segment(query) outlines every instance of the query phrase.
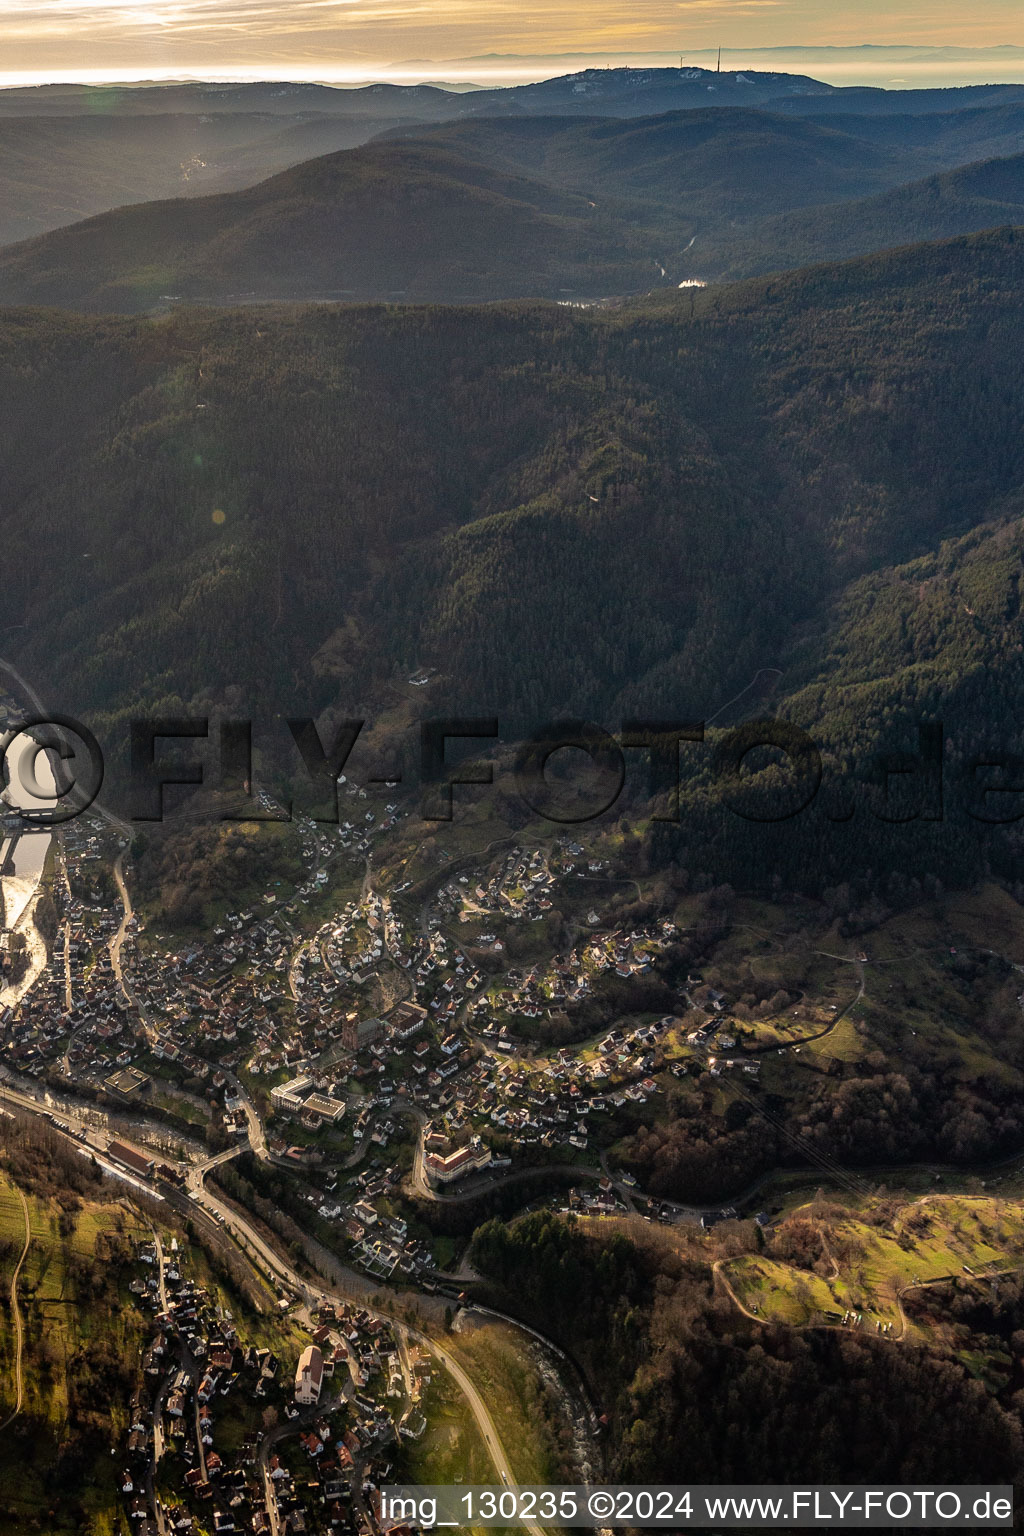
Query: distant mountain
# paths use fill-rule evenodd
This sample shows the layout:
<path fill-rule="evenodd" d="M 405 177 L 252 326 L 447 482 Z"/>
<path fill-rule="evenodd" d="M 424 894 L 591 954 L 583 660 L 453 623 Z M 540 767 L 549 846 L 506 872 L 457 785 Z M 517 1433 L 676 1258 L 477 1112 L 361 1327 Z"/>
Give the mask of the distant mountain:
<path fill-rule="evenodd" d="M 630 117 L 705 106 L 759 107 L 786 97 L 832 97 L 837 89 L 805 75 L 750 71 L 718 71 L 697 67 L 649 69 L 587 69 L 571 75 L 524 85 L 476 92 L 465 98 L 465 110 L 472 115 L 545 115 L 549 113 Z"/>
<path fill-rule="evenodd" d="M 1004 106 L 1024 102 L 1024 84 L 992 84 L 895 90 L 886 88 L 853 86 L 814 93 L 789 94 L 786 99 L 776 98 L 772 101 L 773 110 L 801 115 L 832 115 L 836 113 L 852 113 L 860 115 L 889 115 L 946 113 L 986 107 Z"/>
<path fill-rule="evenodd" d="M 350 89 L 302 83 L 211 84 L 194 82 L 104 87 L 61 85 L 0 91 L 0 246 L 127 204 L 183 195 L 240 189 L 310 158 L 362 144 L 390 129 L 416 134 L 433 126 L 456 152 L 564 186 L 589 189 L 589 196 L 655 201 L 709 234 L 707 219 L 743 220 L 791 208 L 865 195 L 952 165 L 1024 151 L 1024 85 L 913 92 L 839 89 L 798 74 L 683 69 L 593 69 L 529 85 L 490 90 L 380 84 Z M 633 135 L 613 124 L 663 116 L 657 131 L 648 124 Z M 661 265 L 672 265 L 671 227 L 659 235 Z M 507 136 L 486 124 L 504 121 Z"/>
<path fill-rule="evenodd" d="M 946 238 L 1003 225 L 1024 225 L 1024 158 L 1024 154 L 963 167 L 862 200 L 794 212 L 764 220 L 745 231 L 731 233 L 728 237 L 698 242 L 687 255 L 695 267 L 720 277 L 736 277 L 861 255 L 887 248 Z"/>
<path fill-rule="evenodd" d="M 697 196 L 704 207 L 717 186 L 733 221 L 747 217 L 753 204 L 781 208 L 856 196 L 856 186 L 894 186 L 930 172 L 1024 152 L 1024 100 L 1019 104 L 922 115 L 860 116 L 843 112 L 824 120 L 787 117 L 777 111 L 705 108 L 641 119 L 490 118 L 398 127 L 382 136 L 448 145 L 453 151 L 578 189 L 604 190 L 615 195 L 671 204 Z"/>
<path fill-rule="evenodd" d="M 913 163 L 931 160 L 931 169 L 944 169 L 978 160 L 1001 157 L 1024 150 L 1024 101 L 985 107 L 972 107 L 957 111 L 925 113 L 864 114 L 838 113 L 810 120 L 879 147 L 913 156 Z"/>
<path fill-rule="evenodd" d="M 734 278 L 1017 222 L 1024 123 L 1024 107 L 941 116 L 885 119 L 885 133 L 870 132 L 874 120 L 846 117 L 823 123 L 754 110 L 704 109 L 645 118 L 485 118 L 391 130 L 371 144 L 311 160 L 237 192 L 129 206 L 0 250 L 0 301 L 138 312 L 169 301 L 368 299 L 462 302 L 519 297 L 590 299 L 632 295 L 689 280 Z M 201 128 L 226 148 L 207 159 L 200 174 L 239 177 L 262 157 L 293 154 L 308 137 L 357 131 L 354 120 L 317 119 L 273 131 L 274 119 L 225 116 Z M 964 153 L 972 142 L 1019 145 L 1018 155 L 928 177 L 935 164 Z M 191 119 L 139 119 L 139 142 L 151 148 L 181 131 L 164 170 L 190 141 Z M 61 129 L 61 119 L 10 124 L 19 131 Z M 161 158 L 140 149 L 140 165 Z"/>
<path fill-rule="evenodd" d="M 0 301 L 141 310 L 170 296 L 189 299 L 351 297 L 468 300 L 522 296 L 593 297 L 630 293 L 681 280 L 719 243 L 725 253 L 734 234 L 762 216 L 872 193 L 900 181 L 919 155 L 922 170 L 930 168 L 932 152 L 873 142 L 832 127 L 751 110 L 704 109 L 641 119 L 494 118 L 402 130 L 356 150 L 310 161 L 255 187 L 220 197 L 128 207 L 0 252 Z M 234 166 L 270 152 L 287 153 L 301 134 L 330 132 L 328 119 L 234 150 Z M 221 138 L 234 118 L 216 118 Z"/>
<path fill-rule="evenodd" d="M 394 119 L 231 112 L 212 115 L 192 112 L 175 114 L 0 117 L 0 245 L 11 243 L 116 207 L 161 198 L 243 187 L 311 157 L 361 144 L 393 124 Z"/>
<path fill-rule="evenodd" d="M 645 101 L 661 102 L 666 89 L 676 102 L 727 102 L 737 90 L 731 78 L 709 93 L 693 79 L 678 80 L 678 72 L 598 71 L 599 81 L 571 77 L 526 90 L 471 92 L 436 87 L 381 84 L 349 89 L 310 84 L 211 84 L 194 82 L 112 87 L 60 85 L 0 90 L 0 246 L 112 209 L 141 201 L 249 186 L 306 159 L 364 143 L 391 126 L 445 121 L 488 112 L 507 114 L 592 112 L 599 96 L 608 100 L 608 111 L 643 110 Z M 754 104 L 780 77 L 770 76 L 771 85 L 744 84 L 738 96 Z"/>
<path fill-rule="evenodd" d="M 467 92 L 430 85 L 373 84 L 360 87 L 336 87 L 306 83 L 215 84 L 196 82 L 101 87 L 60 85 L 0 90 L 0 116 L 112 113 L 119 115 L 226 112 L 294 114 L 298 112 L 435 121 L 461 115 L 540 115 L 558 113 L 628 116 L 713 104 L 753 107 L 788 95 L 832 94 L 834 88 L 806 76 L 772 72 L 719 72 L 709 69 L 612 69 L 593 69 L 525 85 Z"/>
<path fill-rule="evenodd" d="M 435 144 L 599 198 L 606 193 L 638 205 L 648 229 L 662 233 L 661 256 L 668 280 L 737 278 L 1015 223 L 1024 217 L 1019 198 L 1020 156 L 1024 151 L 1024 104 L 920 116 L 860 117 L 844 114 L 826 120 L 790 119 L 775 112 L 707 109 L 642 119 L 491 119 L 391 130 L 385 138 Z M 682 248 L 671 243 L 676 227 L 663 214 L 679 219 L 685 211 L 691 228 Z M 950 166 L 963 169 L 927 176 L 922 173 Z M 857 196 L 857 187 L 874 187 L 872 196 Z M 985 153 L 985 162 L 973 163 L 978 149 Z"/>
<path fill-rule="evenodd" d="M 377 84 L 355 88 L 342 88 L 303 82 L 210 83 L 185 82 L 165 84 L 147 83 L 123 86 L 62 84 L 0 89 L 0 117 L 13 116 L 182 114 L 187 113 L 271 113 L 289 116 L 309 112 L 362 117 L 428 119 L 447 116 L 459 98 L 448 91 L 434 86 Z"/>
<path fill-rule="evenodd" d="M 123 208 L 0 251 L 0 302 L 55 304 L 88 309 L 142 310 L 167 297 L 223 302 L 247 297 L 294 299 L 329 297 L 472 300 L 518 296 L 635 292 L 659 277 L 656 253 L 661 241 L 606 203 L 456 156 L 442 146 L 384 143 L 311 161 L 245 191 Z"/>
<path fill-rule="evenodd" d="M 470 116 L 592 115 L 630 117 L 704 107 L 766 108 L 796 115 L 842 114 L 891 115 L 948 113 L 1024 102 L 1024 84 L 999 84 L 913 90 L 834 86 L 806 74 L 756 70 L 693 68 L 590 68 L 529 84 L 466 91 L 462 86 L 374 84 L 358 87 L 341 87 L 302 82 L 212 83 L 191 82 L 104 86 L 61 84 L 0 90 L 0 117 L 236 113 L 293 115 L 306 113 L 427 122 Z"/>
<path fill-rule="evenodd" d="M 724 71 L 795 72 L 838 85 L 891 87 L 895 84 L 913 84 L 920 88 L 944 88 L 968 85 L 978 80 L 1013 81 L 1024 70 L 1024 48 L 1011 45 L 983 47 L 872 44 L 844 46 L 840 45 L 722 48 L 721 62 Z M 533 79 L 590 68 L 628 67 L 636 69 L 674 68 L 681 63 L 679 50 L 602 51 L 598 48 L 551 54 L 496 53 L 439 60 L 412 59 L 395 62 L 406 72 L 430 70 L 435 84 L 445 84 L 445 78 L 489 80 L 497 84 L 518 84 L 528 77 Z M 717 48 L 686 48 L 683 65 L 716 69 Z"/>
<path fill-rule="evenodd" d="M 641 118 L 597 118 L 574 121 L 561 117 L 476 119 L 392 131 L 387 139 L 445 146 L 451 151 L 549 181 L 597 199 L 608 196 L 659 205 L 694 219 L 725 218 L 729 223 L 752 214 L 859 196 L 906 179 L 909 156 L 905 146 L 880 144 L 856 135 L 856 120 L 849 120 L 850 132 L 756 110 L 704 108 Z"/>

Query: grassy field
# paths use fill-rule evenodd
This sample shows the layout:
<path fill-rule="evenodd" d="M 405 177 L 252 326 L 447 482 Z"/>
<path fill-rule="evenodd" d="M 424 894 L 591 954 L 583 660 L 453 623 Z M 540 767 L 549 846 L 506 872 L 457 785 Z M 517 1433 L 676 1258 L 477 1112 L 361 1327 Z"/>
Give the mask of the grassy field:
<path fill-rule="evenodd" d="M 722 1273 L 741 1305 L 763 1318 L 802 1326 L 836 1320 L 827 1315 L 851 1310 L 862 1315 L 862 1327 L 893 1324 L 893 1333 L 900 1335 L 904 1327 L 899 1297 L 906 1289 L 944 1279 L 1003 1272 L 1021 1267 L 1024 1248 L 1024 1204 L 1018 1200 L 982 1195 L 931 1195 L 898 1206 L 884 1225 L 878 1225 L 879 1203 L 874 1201 L 863 1211 L 836 1216 L 833 1208 L 819 1220 L 814 1204 L 794 1210 L 772 1238 L 769 1252 L 744 1255 L 722 1264 Z M 771 1249 L 785 1251 L 788 1235 L 798 1226 L 816 1228 L 821 1248 L 813 1269 L 777 1257 Z M 908 1337 L 916 1325 L 908 1324 Z"/>
<path fill-rule="evenodd" d="M 94 1337 L 115 1338 L 119 1347 L 130 1348 L 139 1333 L 132 1313 L 109 1317 L 105 1306 L 91 1307 L 96 1270 L 106 1266 L 115 1252 L 148 1231 L 137 1216 L 119 1205 L 87 1203 L 63 1223 L 58 1205 L 29 1196 L 31 1243 L 18 1283 L 28 1340 L 45 1343 L 43 1358 L 64 1361 Z M 67 1388 L 63 1370 L 51 1374 L 26 1372 L 26 1413 L 47 1421 L 55 1431 L 64 1424 L 67 1414 Z M 5 1178 L 0 1179 L 0 1240 L 13 1247 L 0 1272 L 0 1287 L 5 1298 L 24 1237 L 23 1209 L 17 1191 Z M 4 1374 L 0 1412 L 10 1411 L 13 1390 L 9 1370 Z M 4 1359 L 12 1357 L 9 1325 L 4 1328 Z"/>
<path fill-rule="evenodd" d="M 423 1396 L 421 1407 L 428 1427 L 419 1440 L 404 1440 L 396 1452 L 394 1481 L 425 1484 L 490 1483 L 494 1480 L 493 1463 L 462 1393 L 446 1371 L 438 1366 Z"/>
<path fill-rule="evenodd" d="M 433 1237 L 433 1258 L 434 1266 L 439 1269 L 447 1269 L 455 1260 L 464 1246 L 450 1236 Z"/>
<path fill-rule="evenodd" d="M 524 1484 L 542 1484 L 552 1480 L 552 1450 L 538 1399 L 536 1366 L 524 1352 L 520 1335 L 502 1324 L 489 1324 L 465 1333 L 453 1333 L 447 1342 L 453 1348 L 484 1397 L 517 1480 Z"/>
<path fill-rule="evenodd" d="M 143 1320 L 129 1298 L 127 1259 L 133 1238 L 149 1230 L 120 1205 L 83 1202 L 81 1209 L 63 1217 L 57 1203 L 28 1197 L 31 1242 L 18 1286 L 24 1330 L 23 1374 L 25 1394 L 22 1412 L 0 1438 L 0 1532 L 84 1530 L 95 1536 L 122 1529 L 116 1486 L 117 1463 L 109 1457 L 109 1443 L 124 1433 L 128 1395 L 113 1384 L 135 1379 Z M 15 1340 L 9 1300 L 10 1281 L 24 1242 L 24 1215 L 18 1193 L 6 1178 L 0 1178 L 0 1296 L 2 1300 L 0 1339 L 0 1415 L 6 1416 L 14 1407 Z M 58 1500 L 57 1467 L 64 1466 L 75 1496 Z"/>

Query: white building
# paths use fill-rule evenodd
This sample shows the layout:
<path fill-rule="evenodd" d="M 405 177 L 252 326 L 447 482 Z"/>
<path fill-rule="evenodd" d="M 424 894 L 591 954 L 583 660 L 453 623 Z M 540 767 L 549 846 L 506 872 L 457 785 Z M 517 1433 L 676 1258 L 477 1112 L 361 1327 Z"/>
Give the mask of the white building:
<path fill-rule="evenodd" d="M 302 1405 L 316 1405 L 319 1401 L 323 1375 L 323 1357 L 319 1347 L 310 1344 L 302 1353 L 296 1370 L 294 1396 L 296 1402 Z"/>
<path fill-rule="evenodd" d="M 444 1156 L 436 1151 L 425 1152 L 423 1163 L 427 1182 L 433 1187 L 448 1184 L 488 1166 L 491 1161 L 491 1150 L 483 1145 L 479 1137 L 473 1137 L 470 1143 Z"/>
<path fill-rule="evenodd" d="M 299 1076 L 273 1088 L 271 1092 L 271 1102 L 274 1108 L 286 1111 L 301 1112 L 304 1106 L 304 1097 L 313 1087 L 312 1080 L 307 1076 Z"/>

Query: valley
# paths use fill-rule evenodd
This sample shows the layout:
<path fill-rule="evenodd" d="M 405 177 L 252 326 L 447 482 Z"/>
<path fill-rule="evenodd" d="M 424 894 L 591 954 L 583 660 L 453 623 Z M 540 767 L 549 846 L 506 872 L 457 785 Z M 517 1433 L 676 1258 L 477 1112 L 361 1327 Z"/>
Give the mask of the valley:
<path fill-rule="evenodd" d="M 430 70 L 417 83 L 179 80 L 0 89 L 0 728 L 0 1536 L 417 1536 L 376 1499 L 387 1484 L 1019 1485 L 1024 1464 L 1024 677 L 1020 590 L 1024 551 L 1024 85 L 873 89 L 721 63 L 716 67 L 587 68 L 499 88 Z M 89 806 L 38 831 L 23 814 L 27 765 L 79 770 L 74 734 L 103 758 Z"/>
<path fill-rule="evenodd" d="M 258 87 L 208 92 L 160 86 L 99 96 L 84 119 L 71 91 L 36 99 L 34 114 L 16 91 L 0 92 L 0 146 L 6 151 L 0 224 L 0 302 L 134 313 L 164 310 L 176 304 L 380 301 L 466 303 L 522 297 L 590 304 L 676 290 L 685 283 L 729 280 L 1012 224 L 1019 219 L 1024 125 L 1021 87 L 957 94 L 883 92 L 884 102 L 779 75 L 713 80 L 702 71 L 598 71 L 540 86 L 459 94 L 424 88 L 269 93 Z"/>
<path fill-rule="evenodd" d="M 515 1333 L 502 1344 L 489 1319 L 496 1299 L 488 1245 L 494 1211 L 508 1220 L 524 1207 L 572 1221 L 598 1245 L 623 1241 L 659 1265 L 673 1252 L 753 1329 L 830 1330 L 949 1354 L 1001 1397 L 1013 1364 L 996 1341 L 979 1350 L 977 1335 L 946 1319 L 942 1308 L 961 1292 L 981 1305 L 987 1288 L 1012 1297 L 1023 1225 L 1024 1128 L 1013 1119 L 1023 1065 L 1014 999 L 1024 965 L 1021 908 L 1006 892 L 986 887 L 887 916 L 876 904 L 841 918 L 819 903 L 774 906 L 717 891 L 676 892 L 632 863 L 620 835 L 589 832 L 584 843 L 537 828 L 482 848 L 472 816 L 459 830 L 458 858 L 436 835 L 424 841 L 402 790 L 386 815 L 359 811 L 368 793 L 349 781 L 341 802 L 354 807 L 335 829 L 300 819 L 286 866 L 263 891 L 262 912 L 221 905 L 184 941 L 128 862 L 136 901 L 111 877 L 126 835 L 93 810 L 59 835 L 63 920 L 48 968 L 6 1016 L 4 1113 L 138 1208 L 123 1233 L 145 1252 L 143 1225 L 181 1221 L 234 1296 L 228 1344 L 211 1336 L 206 1349 L 226 1354 L 279 1337 L 286 1356 L 341 1315 L 394 1330 L 396 1359 L 438 1357 L 447 1363 L 439 1387 L 397 1405 L 412 1435 L 408 1464 L 487 1478 L 487 1457 L 510 1483 L 581 1452 L 566 1417 L 575 1369 L 550 1352 L 546 1369 L 563 1378 L 539 1441 L 510 1430 L 506 1415 L 538 1391 L 517 1363 Z M 273 1481 L 289 1443 L 309 1432 L 219 1407 L 189 1458 L 188 1416 L 166 1423 L 166 1390 L 134 1435 L 138 1477 L 158 1528 L 201 1521 L 231 1489 L 264 1511 L 269 1527 L 310 1503 L 304 1473 Z M 504 1433 L 487 1412 L 473 1376 L 498 1389 L 488 1350 L 510 1348 L 518 1394 L 502 1409 Z M 391 1461 L 385 1412 L 359 1422 L 349 1448 Z M 29 1278 L 45 1244 L 36 1217 L 29 1223 Z M 604 1453 L 592 1407 L 585 1456 Z M 370 1412 L 352 1366 L 359 1413 Z"/>

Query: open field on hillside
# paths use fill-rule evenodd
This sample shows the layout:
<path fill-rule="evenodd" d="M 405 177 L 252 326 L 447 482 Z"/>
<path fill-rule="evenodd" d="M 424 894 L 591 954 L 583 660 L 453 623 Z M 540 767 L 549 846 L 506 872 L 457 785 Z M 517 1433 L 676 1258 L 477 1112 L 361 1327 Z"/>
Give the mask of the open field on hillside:
<path fill-rule="evenodd" d="M 545 1421 L 536 1367 L 527 1355 L 521 1334 L 505 1325 L 488 1322 L 487 1326 L 453 1334 L 449 1342 L 471 1376 L 483 1392 L 501 1440 L 507 1451 L 516 1479 L 523 1484 L 541 1484 L 554 1480 L 550 1426 Z"/>
<path fill-rule="evenodd" d="M 19 1281 L 18 1293 L 24 1329 L 22 1412 L 0 1438 L 0 1476 L 5 1492 L 0 1531 L 21 1532 L 34 1526 L 58 1533 L 86 1528 L 97 1536 L 117 1529 L 116 1467 L 99 1442 L 123 1434 L 126 1404 L 121 1388 L 137 1371 L 143 1318 L 127 1296 L 127 1262 L 135 1238 L 149 1234 L 139 1217 L 120 1205 L 83 1201 L 79 1210 L 63 1212 L 55 1201 L 28 1196 L 31 1242 Z M 0 1291 L 3 1325 L 0 1335 L 0 1411 L 5 1416 L 14 1406 L 15 1335 L 10 1309 L 10 1281 L 24 1242 L 24 1211 L 17 1191 L 5 1176 L 0 1179 Z M 58 1460 L 75 1467 L 75 1499 L 55 1506 L 54 1467 Z"/>
<path fill-rule="evenodd" d="M 871 1201 L 862 1212 L 838 1213 L 833 1206 L 822 1216 L 816 1203 L 795 1209 L 772 1235 L 766 1251 L 723 1261 L 720 1273 L 740 1305 L 759 1317 L 798 1325 L 839 1323 L 848 1311 L 859 1315 L 861 1328 L 891 1327 L 897 1337 L 905 1333 L 900 1297 L 905 1291 L 949 1278 L 1003 1273 L 1021 1268 L 1024 1248 L 1024 1205 L 1020 1200 L 956 1194 L 926 1196 L 897 1208 L 887 1222 L 883 1202 Z M 811 1267 L 781 1255 L 801 1247 Z"/>

